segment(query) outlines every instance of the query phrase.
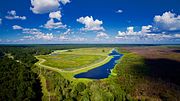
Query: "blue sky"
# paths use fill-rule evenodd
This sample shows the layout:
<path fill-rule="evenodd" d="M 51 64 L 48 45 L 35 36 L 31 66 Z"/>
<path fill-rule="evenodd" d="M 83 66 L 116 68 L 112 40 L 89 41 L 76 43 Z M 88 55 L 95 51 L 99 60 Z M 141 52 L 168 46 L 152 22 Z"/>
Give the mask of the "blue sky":
<path fill-rule="evenodd" d="M 178 0 L 113 0 L 12 0 L 0 0 L 0 43 L 35 44 L 43 44 L 54 43 L 58 44 L 65 43 L 130 43 L 128 44 L 137 43 L 151 44 L 155 43 L 180 44 L 180 1 Z"/>

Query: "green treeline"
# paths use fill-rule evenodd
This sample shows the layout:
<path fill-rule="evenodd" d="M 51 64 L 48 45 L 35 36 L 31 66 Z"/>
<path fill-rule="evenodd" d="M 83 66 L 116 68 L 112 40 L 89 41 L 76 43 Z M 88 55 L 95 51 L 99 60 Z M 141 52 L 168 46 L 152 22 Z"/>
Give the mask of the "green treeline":
<path fill-rule="evenodd" d="M 123 88 L 113 81 L 107 80 L 100 80 L 86 83 L 80 82 L 70 81 L 61 76 L 61 74 L 48 70 L 42 68 L 42 69 L 33 68 L 35 69 L 33 70 L 42 75 L 46 78 L 46 88 L 48 92 L 48 93 L 43 95 L 43 101 L 48 101 L 49 99 L 53 101 L 125 101 L 129 99 L 126 93 Z"/>
<path fill-rule="evenodd" d="M 30 101 L 34 100 L 38 101 L 41 100 L 42 93 L 41 90 L 40 82 L 38 78 L 38 75 L 31 70 L 31 68 L 34 64 L 34 63 L 38 61 L 34 56 L 34 54 L 38 53 L 39 51 L 32 48 L 18 47 L 0 47 L 0 100 L 3 101 Z M 41 53 L 39 54 L 44 53 L 49 51 L 41 51 Z"/>
<path fill-rule="evenodd" d="M 4 57 L 0 59 L 0 100 L 3 101 L 7 101 L 5 100 L 12 101 L 18 101 L 27 100 L 25 101 L 32 100 L 40 100 L 39 96 L 41 96 L 41 89 L 38 82 L 37 76 L 36 74 L 32 72 L 30 68 L 20 63 L 17 63 L 16 61 L 5 56 Z"/>

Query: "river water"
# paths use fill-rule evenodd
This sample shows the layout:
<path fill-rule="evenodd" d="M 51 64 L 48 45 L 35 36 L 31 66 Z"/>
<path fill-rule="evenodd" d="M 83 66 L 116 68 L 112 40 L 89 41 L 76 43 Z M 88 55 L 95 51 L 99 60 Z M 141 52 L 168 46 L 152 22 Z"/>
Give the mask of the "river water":
<path fill-rule="evenodd" d="M 112 51 L 109 55 L 109 56 L 113 56 L 113 57 L 110 61 L 105 64 L 90 70 L 89 71 L 78 74 L 77 74 L 73 77 L 78 78 L 82 78 L 97 79 L 101 79 L 106 78 L 110 75 L 111 71 L 111 68 L 112 70 L 115 66 L 117 62 L 117 60 L 118 60 L 124 55 L 119 53 L 115 50 L 115 49 L 113 50 Z"/>

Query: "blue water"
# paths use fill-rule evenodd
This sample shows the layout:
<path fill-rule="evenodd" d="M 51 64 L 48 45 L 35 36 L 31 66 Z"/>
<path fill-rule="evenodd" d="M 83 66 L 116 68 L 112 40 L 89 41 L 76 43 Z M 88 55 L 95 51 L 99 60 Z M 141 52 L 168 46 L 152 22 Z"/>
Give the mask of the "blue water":
<path fill-rule="evenodd" d="M 113 50 L 109 55 L 109 56 L 113 56 L 113 58 L 107 63 L 103 65 L 96 68 L 90 70 L 86 72 L 81 73 L 74 76 L 76 78 L 82 78 L 97 79 L 101 79 L 106 78 L 110 75 L 111 71 L 111 69 L 113 69 L 117 62 L 116 61 L 120 59 L 123 55 L 119 53 L 115 50 Z"/>

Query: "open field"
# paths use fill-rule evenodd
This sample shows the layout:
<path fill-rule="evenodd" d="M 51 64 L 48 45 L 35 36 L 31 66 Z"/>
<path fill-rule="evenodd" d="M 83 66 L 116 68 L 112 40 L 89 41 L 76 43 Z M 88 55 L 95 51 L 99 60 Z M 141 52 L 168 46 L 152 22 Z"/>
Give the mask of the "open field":
<path fill-rule="evenodd" d="M 85 67 L 99 62 L 103 60 L 107 57 L 108 54 L 111 49 L 112 48 L 83 48 L 79 49 L 74 49 L 68 50 L 62 51 L 64 50 L 58 50 L 48 55 L 42 55 L 37 57 L 40 58 L 47 60 L 43 62 L 43 66 L 44 65 L 56 68 L 67 70 L 72 70 Z"/>
<path fill-rule="evenodd" d="M 105 59 L 106 57 L 106 56 L 90 55 L 82 55 L 78 54 L 80 55 L 74 54 L 56 54 L 58 55 L 53 56 L 55 55 L 50 55 L 40 56 L 40 58 L 42 58 L 46 60 L 43 64 L 44 65 L 50 66 L 56 68 L 67 70 L 71 70 L 85 67 L 86 66 L 99 62 Z"/>
<path fill-rule="evenodd" d="M 70 54 L 85 55 L 98 55 L 107 56 L 112 49 L 113 48 L 107 48 L 109 47 L 105 48 L 85 48 L 71 49 L 63 51 L 64 50 L 58 50 L 53 52 L 52 54 L 59 54 L 57 53 L 66 54 Z"/>

